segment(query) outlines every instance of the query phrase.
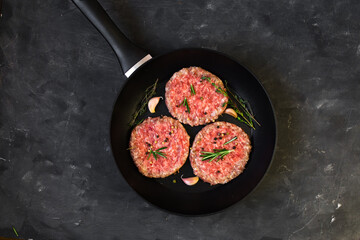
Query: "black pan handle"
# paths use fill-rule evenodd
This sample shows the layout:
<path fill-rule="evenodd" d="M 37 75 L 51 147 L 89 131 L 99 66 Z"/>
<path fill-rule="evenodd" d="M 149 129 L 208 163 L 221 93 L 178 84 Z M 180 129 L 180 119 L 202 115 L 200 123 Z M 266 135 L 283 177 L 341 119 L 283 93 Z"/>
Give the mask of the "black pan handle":
<path fill-rule="evenodd" d="M 121 32 L 102 7 L 97 0 L 73 0 L 74 3 L 89 20 L 93 24 L 109 43 L 115 52 L 120 62 L 123 71 L 128 78 L 131 75 L 133 71 L 143 63 L 150 59 L 152 57 L 140 48 L 136 46 Z"/>

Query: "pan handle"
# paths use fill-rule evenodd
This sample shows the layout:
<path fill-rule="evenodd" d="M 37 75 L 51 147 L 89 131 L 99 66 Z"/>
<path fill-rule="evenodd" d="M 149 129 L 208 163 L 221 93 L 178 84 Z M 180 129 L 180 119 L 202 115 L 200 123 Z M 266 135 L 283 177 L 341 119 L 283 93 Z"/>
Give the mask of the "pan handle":
<path fill-rule="evenodd" d="M 152 57 L 140 48 L 136 46 L 121 32 L 102 7 L 97 0 L 73 0 L 74 3 L 89 20 L 93 24 L 109 43 L 115 52 L 120 62 L 123 71 L 127 78 L 140 66 Z"/>

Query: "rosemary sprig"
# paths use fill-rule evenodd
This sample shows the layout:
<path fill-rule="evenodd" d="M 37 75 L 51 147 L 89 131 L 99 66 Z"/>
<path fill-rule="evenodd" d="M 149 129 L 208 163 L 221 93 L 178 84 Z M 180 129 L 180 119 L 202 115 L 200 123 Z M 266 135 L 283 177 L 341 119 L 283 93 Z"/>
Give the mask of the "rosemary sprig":
<path fill-rule="evenodd" d="M 13 226 L 12 228 L 14 232 L 17 237 L 19 236 L 15 228 Z"/>
<path fill-rule="evenodd" d="M 225 83 L 225 89 L 223 89 L 212 82 L 210 77 L 202 76 L 201 79 L 206 80 L 213 85 L 216 89 L 216 91 L 220 93 L 229 98 L 228 101 L 228 105 L 229 107 L 234 109 L 234 110 L 238 115 L 237 120 L 244 123 L 250 127 L 254 129 L 255 129 L 255 127 L 253 121 L 257 123 L 258 126 L 262 126 L 260 124 L 250 112 L 246 106 L 246 101 L 240 98 L 235 94 L 232 92 L 228 86 L 226 80 Z M 232 100 L 235 99 L 235 101 Z M 239 105 L 240 107 L 237 106 Z"/>
<path fill-rule="evenodd" d="M 191 95 L 195 95 L 196 93 L 194 88 L 192 84 L 190 85 Z"/>
<path fill-rule="evenodd" d="M 168 147 L 163 147 L 161 148 L 160 148 L 156 150 L 149 149 L 148 153 L 146 154 L 149 154 L 147 159 L 149 159 L 151 155 L 153 155 L 156 161 L 157 159 L 157 157 L 160 156 L 166 158 L 167 158 L 165 153 L 161 152 L 161 150 L 165 149 Z"/>
<path fill-rule="evenodd" d="M 184 106 L 187 108 L 187 112 L 190 113 L 190 110 L 186 96 L 183 101 L 178 105 L 177 106 L 177 107 Z"/>
<path fill-rule="evenodd" d="M 227 142 L 222 145 L 226 145 L 237 139 L 237 136 L 236 136 Z"/>
<path fill-rule="evenodd" d="M 204 158 L 201 160 L 204 161 L 209 160 L 209 162 L 213 161 L 214 159 L 218 159 L 215 161 L 219 162 L 218 161 L 224 158 L 224 156 L 235 150 L 219 149 L 213 149 L 213 152 L 206 152 L 202 151 L 200 157 Z"/>
<path fill-rule="evenodd" d="M 129 123 L 130 126 L 138 125 L 138 124 L 143 121 L 137 121 L 137 118 L 143 114 L 146 110 L 146 107 L 148 102 L 151 98 L 155 94 L 158 81 L 158 79 L 157 79 L 154 84 L 153 84 L 146 89 L 144 98 L 142 99 L 136 111 L 132 116 L 132 120 Z"/>
<path fill-rule="evenodd" d="M 239 116 L 236 118 L 240 121 L 243 122 L 254 129 L 255 129 L 253 122 L 253 121 L 259 126 L 261 126 L 259 122 L 255 119 L 255 117 L 251 114 L 246 106 L 247 102 L 239 97 L 231 91 L 227 84 L 226 80 L 225 83 L 225 84 L 227 91 L 230 95 L 228 105 L 236 111 Z M 235 102 L 231 100 L 233 99 L 230 98 L 231 96 L 234 100 L 235 98 Z M 240 108 L 239 110 L 238 106 L 239 104 Z"/>
<path fill-rule="evenodd" d="M 228 105 L 229 107 L 234 109 L 234 111 L 239 115 L 235 118 L 238 120 L 241 122 L 242 122 L 254 129 L 255 129 L 254 125 L 252 121 L 252 118 L 250 118 L 246 117 L 247 114 L 244 115 L 244 113 L 240 111 L 236 105 L 231 101 L 229 99 Z"/>
<path fill-rule="evenodd" d="M 206 80 L 210 83 L 212 83 L 210 84 L 216 88 L 216 92 L 223 94 L 224 96 L 228 96 L 227 92 L 225 92 L 227 91 L 223 89 L 215 84 L 216 83 L 211 82 L 211 78 L 210 77 L 202 76 L 201 79 Z"/>

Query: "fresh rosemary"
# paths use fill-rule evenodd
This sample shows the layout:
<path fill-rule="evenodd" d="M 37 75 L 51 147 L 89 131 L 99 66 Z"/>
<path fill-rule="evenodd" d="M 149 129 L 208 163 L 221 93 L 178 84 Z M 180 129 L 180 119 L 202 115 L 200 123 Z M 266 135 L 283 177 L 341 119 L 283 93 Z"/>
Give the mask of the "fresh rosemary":
<path fill-rule="evenodd" d="M 156 161 L 159 155 L 160 156 L 166 158 L 167 158 L 165 153 L 161 152 L 161 150 L 165 149 L 168 147 L 164 147 L 160 148 L 156 150 L 149 149 L 148 153 L 146 154 L 149 154 L 147 159 L 149 159 L 152 154 L 155 159 Z"/>
<path fill-rule="evenodd" d="M 219 162 L 218 161 L 224 158 L 224 156 L 235 150 L 219 149 L 213 149 L 213 152 L 206 152 L 202 151 L 200 157 L 204 158 L 201 160 L 204 161 L 209 160 L 209 162 L 213 161 L 214 159 L 218 159 L 215 161 Z"/>
<path fill-rule="evenodd" d="M 191 95 L 195 95 L 196 93 L 194 88 L 192 84 L 190 85 Z"/>
<path fill-rule="evenodd" d="M 250 127 L 254 129 L 255 129 L 255 127 L 253 121 L 259 126 L 261 126 L 260 124 L 250 112 L 246 106 L 247 102 L 239 97 L 231 91 L 227 84 L 226 80 L 225 83 L 225 89 L 223 89 L 212 82 L 210 77 L 202 76 L 201 79 L 206 80 L 213 85 L 216 89 L 216 91 L 220 93 L 229 98 L 228 101 L 228 105 L 229 107 L 234 109 L 234 110 L 238 115 L 237 120 L 244 123 Z M 237 106 L 239 105 L 240 107 Z"/>
<path fill-rule="evenodd" d="M 130 126 L 132 126 L 140 124 L 142 121 L 143 120 L 137 121 L 138 117 L 142 115 L 146 110 L 146 105 L 147 107 L 148 102 L 151 98 L 151 97 L 155 95 L 158 79 L 157 79 L 154 84 L 153 84 L 146 89 L 144 98 L 142 99 L 136 111 L 132 116 L 132 120 L 129 123 Z"/>
<path fill-rule="evenodd" d="M 222 145 L 226 145 L 237 139 L 237 136 L 236 136 L 227 142 Z"/>
<path fill-rule="evenodd" d="M 210 84 L 216 88 L 216 92 L 223 94 L 224 96 L 228 96 L 227 92 L 225 92 L 227 91 L 218 86 L 213 82 L 211 82 L 211 78 L 210 77 L 202 76 L 201 79 L 206 80 L 210 83 L 212 83 Z"/>
<path fill-rule="evenodd" d="M 17 237 L 19 236 L 15 228 L 13 226 L 12 228 L 14 232 Z"/>
<path fill-rule="evenodd" d="M 186 96 L 183 101 L 178 105 L 177 106 L 177 107 L 184 106 L 187 108 L 187 112 L 190 113 L 190 110 Z"/>
<path fill-rule="evenodd" d="M 242 99 L 238 96 L 232 92 L 228 86 L 227 82 L 225 80 L 225 84 L 228 94 L 229 92 L 229 99 L 228 104 L 230 108 L 233 108 L 238 115 L 237 119 L 242 122 L 246 124 L 252 128 L 255 129 L 255 127 L 253 121 L 259 126 L 261 126 L 260 124 L 255 118 L 249 111 L 246 105 L 248 102 Z M 232 98 L 236 100 L 234 102 L 232 99 Z M 239 104 L 240 108 L 238 106 Z"/>

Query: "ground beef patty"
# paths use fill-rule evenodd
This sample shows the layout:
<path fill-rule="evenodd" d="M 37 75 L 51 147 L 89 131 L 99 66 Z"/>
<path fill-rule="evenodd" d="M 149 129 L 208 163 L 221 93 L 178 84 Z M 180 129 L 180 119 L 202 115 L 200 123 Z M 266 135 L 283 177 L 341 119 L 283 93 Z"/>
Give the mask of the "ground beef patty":
<path fill-rule="evenodd" d="M 188 68 L 184 68 L 174 74 L 167 83 L 165 89 L 165 101 L 170 114 L 181 122 L 193 126 L 202 125 L 215 120 L 224 112 L 229 98 L 220 92 L 225 90 L 223 82 L 215 75 L 199 67 L 190 67 Z"/>
<path fill-rule="evenodd" d="M 251 150 L 251 144 L 248 135 L 239 127 L 231 123 L 225 122 L 216 122 L 207 126 L 206 126 L 196 135 L 190 154 L 190 161 L 195 175 L 199 176 L 202 180 L 211 184 L 211 185 L 220 184 L 225 184 L 242 173 L 249 158 L 249 154 Z M 213 159 L 203 160 L 205 152 L 213 153 L 220 150 L 216 149 L 231 151 L 221 159 L 217 158 Z"/>
<path fill-rule="evenodd" d="M 165 117 L 148 118 L 132 130 L 130 141 L 130 152 L 135 164 L 143 175 L 154 178 L 164 178 L 178 171 L 183 165 L 188 157 L 189 149 L 189 138 L 190 138 L 185 129 L 180 122 L 172 118 L 164 116 Z"/>

